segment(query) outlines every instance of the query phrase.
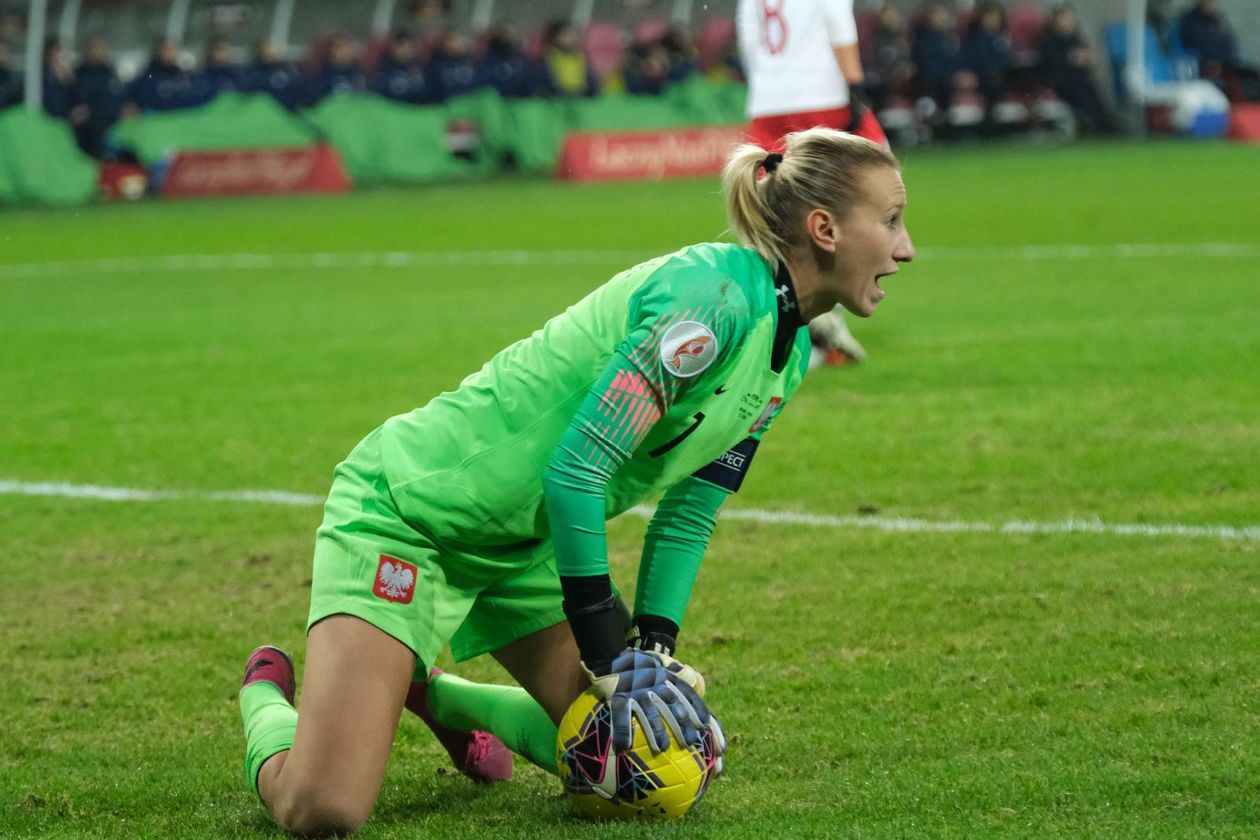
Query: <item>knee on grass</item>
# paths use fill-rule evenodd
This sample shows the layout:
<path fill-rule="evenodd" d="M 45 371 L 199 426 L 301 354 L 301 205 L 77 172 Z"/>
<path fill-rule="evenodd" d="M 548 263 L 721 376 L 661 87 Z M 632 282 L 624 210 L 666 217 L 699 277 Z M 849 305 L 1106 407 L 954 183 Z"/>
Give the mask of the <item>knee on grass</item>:
<path fill-rule="evenodd" d="M 320 787 L 295 790 L 292 794 L 279 797 L 273 809 L 273 815 L 277 823 L 283 830 L 301 837 L 319 837 L 342 836 L 354 833 L 366 822 L 371 813 L 374 802 L 357 802 L 346 796 Z"/>

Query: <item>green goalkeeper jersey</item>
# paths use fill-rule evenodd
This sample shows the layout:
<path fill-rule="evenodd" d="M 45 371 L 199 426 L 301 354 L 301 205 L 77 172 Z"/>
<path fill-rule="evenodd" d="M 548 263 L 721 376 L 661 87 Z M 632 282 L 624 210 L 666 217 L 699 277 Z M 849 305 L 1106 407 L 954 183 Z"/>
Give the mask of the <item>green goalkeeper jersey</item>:
<path fill-rule="evenodd" d="M 639 265 L 618 275 L 535 332 L 498 353 L 482 369 L 420 409 L 387 420 L 380 436 L 387 481 L 401 514 L 420 531 L 478 564 L 514 563 L 515 549 L 552 538 L 560 575 L 607 574 L 604 521 L 673 486 L 733 491 L 759 438 L 798 387 L 808 366 L 811 347 L 786 272 L 776 272 L 756 251 L 728 244 L 699 244 Z"/>

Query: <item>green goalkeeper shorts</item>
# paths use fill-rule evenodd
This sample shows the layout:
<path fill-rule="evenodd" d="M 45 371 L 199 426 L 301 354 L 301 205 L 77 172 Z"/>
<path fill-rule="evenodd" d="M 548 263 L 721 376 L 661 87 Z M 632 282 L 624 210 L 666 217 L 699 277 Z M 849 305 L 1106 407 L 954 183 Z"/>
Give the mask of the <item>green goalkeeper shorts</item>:
<path fill-rule="evenodd" d="M 564 621 L 562 595 L 550 541 L 541 541 L 471 556 L 450 549 L 402 518 L 395 505 L 380 461 L 379 429 L 365 438 L 337 468 L 316 540 L 308 628 L 331 615 L 345 614 L 359 617 L 408 646 L 420 658 L 418 668 L 431 666 L 448 643 L 457 662 L 493 651 L 530 634 Z"/>

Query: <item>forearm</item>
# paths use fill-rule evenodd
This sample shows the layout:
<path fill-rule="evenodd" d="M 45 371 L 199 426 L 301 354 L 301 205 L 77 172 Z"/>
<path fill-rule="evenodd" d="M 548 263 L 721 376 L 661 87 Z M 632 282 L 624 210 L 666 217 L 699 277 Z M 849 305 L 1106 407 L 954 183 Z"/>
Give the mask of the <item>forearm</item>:
<path fill-rule="evenodd" d="M 675 637 L 682 622 L 702 560 L 716 523 L 717 512 L 728 495 L 728 490 L 693 476 L 676 485 L 663 498 L 648 528 L 639 569 L 634 616 L 656 616 L 672 623 Z M 646 632 L 668 632 L 669 625 L 647 623 L 640 630 Z"/>
<path fill-rule="evenodd" d="M 858 85 L 864 83 L 864 75 L 858 43 L 832 47 L 835 59 L 845 80 L 851 85 Z"/>
<path fill-rule="evenodd" d="M 607 482 L 627 462 L 662 413 L 656 392 L 639 386 L 643 380 L 624 356 L 617 356 L 594 387 L 560 441 L 542 477 L 544 498 L 564 600 L 564 605 L 584 662 L 594 670 L 609 662 L 625 644 L 624 628 L 617 612 L 608 567 L 605 523 Z"/>
<path fill-rule="evenodd" d="M 565 612 L 572 626 L 583 660 L 590 664 L 608 662 L 624 645 L 624 637 L 615 618 L 613 594 L 607 559 L 605 520 L 605 489 L 608 477 L 592 467 L 589 460 L 578 458 L 572 447 L 565 444 L 575 434 L 571 428 L 543 476 L 544 496 L 563 595 Z"/>

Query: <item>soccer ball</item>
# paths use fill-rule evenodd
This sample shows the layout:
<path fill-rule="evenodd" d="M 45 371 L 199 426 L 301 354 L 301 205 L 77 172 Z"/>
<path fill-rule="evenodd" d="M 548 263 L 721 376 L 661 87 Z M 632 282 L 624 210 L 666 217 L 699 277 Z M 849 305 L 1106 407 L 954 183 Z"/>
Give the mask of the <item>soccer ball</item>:
<path fill-rule="evenodd" d="M 653 754 L 637 720 L 633 721 L 634 741 L 629 751 L 617 753 L 611 749 L 611 713 L 609 704 L 592 688 L 580 695 L 567 711 L 558 729 L 557 762 L 560 778 L 576 811 L 582 816 L 593 819 L 678 819 L 701 799 L 718 769 L 712 732 L 706 729 L 703 743 L 700 747 L 679 746 L 671 736 L 670 746 L 660 754 Z"/>

